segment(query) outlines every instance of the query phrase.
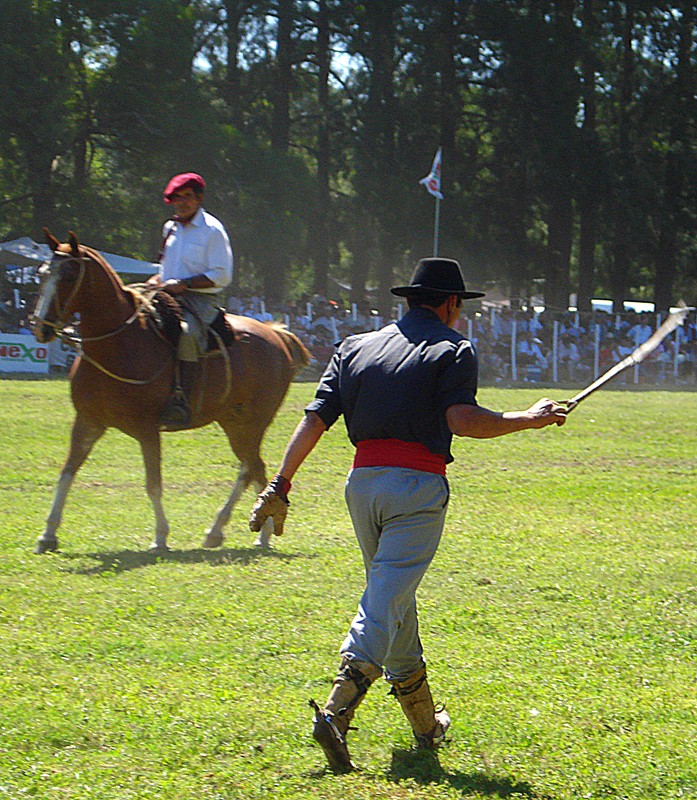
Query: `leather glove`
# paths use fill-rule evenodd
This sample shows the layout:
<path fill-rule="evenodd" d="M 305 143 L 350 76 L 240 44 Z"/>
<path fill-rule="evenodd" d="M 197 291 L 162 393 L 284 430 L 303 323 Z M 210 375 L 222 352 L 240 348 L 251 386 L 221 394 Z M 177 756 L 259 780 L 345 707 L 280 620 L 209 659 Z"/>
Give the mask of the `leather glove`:
<path fill-rule="evenodd" d="M 250 514 L 249 522 L 250 530 L 254 532 L 259 532 L 269 516 L 273 519 L 274 527 L 273 533 L 279 536 L 283 534 L 283 528 L 289 505 L 287 494 L 291 487 L 291 483 L 281 475 L 277 475 L 258 496 Z"/>

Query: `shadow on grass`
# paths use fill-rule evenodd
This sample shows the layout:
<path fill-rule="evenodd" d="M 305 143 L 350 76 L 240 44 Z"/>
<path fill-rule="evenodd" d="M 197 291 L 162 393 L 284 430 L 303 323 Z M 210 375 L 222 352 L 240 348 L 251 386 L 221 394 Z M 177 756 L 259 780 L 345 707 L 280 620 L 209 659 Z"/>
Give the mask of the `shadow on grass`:
<path fill-rule="evenodd" d="M 511 780 L 509 777 L 478 773 L 447 772 L 440 764 L 437 753 L 427 750 L 399 749 L 393 751 L 390 768 L 384 775 L 388 781 L 398 784 L 403 781 L 415 782 L 424 787 L 431 785 L 449 785 L 462 794 L 463 798 L 473 794 L 495 798 L 526 798 L 530 800 L 554 800 L 550 796 L 536 792 L 527 782 Z M 318 780 L 333 776 L 332 770 L 326 767 L 306 773 L 307 778 Z M 368 773 L 359 768 L 357 774 L 370 778 Z M 377 780 L 383 777 L 376 774 L 372 776 Z"/>
<path fill-rule="evenodd" d="M 298 553 L 287 553 L 256 547 L 246 548 L 222 548 L 215 551 L 201 548 L 190 550 L 171 550 L 167 552 L 134 551 L 130 550 L 82 553 L 65 553 L 59 551 L 56 555 L 68 561 L 63 571 L 75 574 L 86 575 L 98 575 L 106 573 L 120 573 L 168 562 L 187 564 L 196 564 L 205 563 L 211 566 L 244 565 L 253 563 L 261 559 L 268 558 L 290 561 L 299 558 L 313 558 L 312 554 Z M 90 560 L 91 564 L 85 564 L 84 560 Z M 81 562 L 73 566 L 72 561 Z"/>
<path fill-rule="evenodd" d="M 392 756 L 392 762 L 386 778 L 396 783 L 409 779 L 423 785 L 434 784 L 448 784 L 465 796 L 474 793 L 499 798 L 518 797 L 533 800 L 552 800 L 548 796 L 539 794 L 526 782 L 514 781 L 507 777 L 473 773 L 447 772 L 440 764 L 437 753 L 426 750 L 394 750 Z"/>

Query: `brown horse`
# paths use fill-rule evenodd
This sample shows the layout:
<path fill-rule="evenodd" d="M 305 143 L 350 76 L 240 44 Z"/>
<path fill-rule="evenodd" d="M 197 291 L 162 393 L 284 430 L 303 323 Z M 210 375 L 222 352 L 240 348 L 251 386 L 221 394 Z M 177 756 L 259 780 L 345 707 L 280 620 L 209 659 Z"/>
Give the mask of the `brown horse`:
<path fill-rule="evenodd" d="M 156 522 L 153 550 L 166 550 L 169 527 L 162 504 L 160 416 L 173 384 L 177 350 L 153 321 L 152 305 L 139 293 L 125 285 L 99 253 L 80 244 L 72 232 L 68 243 L 61 244 L 46 231 L 47 240 L 55 255 L 42 270 L 42 284 L 33 320 L 34 335 L 42 343 L 67 334 L 65 329 L 74 313 L 79 312 L 80 354 L 72 368 L 70 377 L 72 401 L 76 410 L 68 457 L 61 471 L 45 530 L 35 546 L 37 554 L 58 549 L 56 534 L 68 493 L 78 470 L 107 428 L 117 428 L 139 442 L 145 463 L 146 490 L 154 510 Z M 208 530 L 203 547 L 217 547 L 223 543 L 223 529 L 237 500 L 251 483 L 259 491 L 267 482 L 265 465 L 260 455 L 261 440 L 286 394 L 296 370 L 308 363 L 309 354 L 297 337 L 279 325 L 269 325 L 250 318 L 226 315 L 235 340 L 201 357 L 191 400 L 193 419 L 191 427 L 200 427 L 215 421 L 223 428 L 233 451 L 241 463 L 237 479 L 229 497 Z M 256 545 L 267 546 L 273 523 L 259 535 Z"/>

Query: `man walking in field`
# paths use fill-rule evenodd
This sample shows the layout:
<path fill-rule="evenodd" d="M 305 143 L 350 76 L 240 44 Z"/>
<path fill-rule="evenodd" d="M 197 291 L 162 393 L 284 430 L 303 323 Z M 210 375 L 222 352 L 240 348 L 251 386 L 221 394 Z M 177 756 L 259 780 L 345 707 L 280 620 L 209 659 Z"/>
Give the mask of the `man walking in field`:
<path fill-rule="evenodd" d="M 276 533 L 282 533 L 292 477 L 324 433 L 342 414 L 356 454 L 345 488 L 346 500 L 364 561 L 367 583 L 356 614 L 340 650 L 341 664 L 328 698 L 322 708 L 312 701 L 315 710 L 313 736 L 322 747 L 331 769 L 338 773 L 354 769 L 345 738 L 355 712 L 373 682 L 383 673 L 409 722 L 419 747 L 434 748 L 442 743 L 451 720 L 445 710 L 436 710 L 430 691 L 419 633 L 415 593 L 439 545 L 449 499 L 446 465 L 453 460 L 450 450 L 452 435 L 485 438 L 566 422 L 564 407 L 544 398 L 525 411 L 497 413 L 477 405 L 477 358 L 471 343 L 452 329 L 464 299 L 481 297 L 483 293 L 467 291 L 457 261 L 434 258 L 419 262 L 409 286 L 392 288 L 393 294 L 407 298 L 409 311 L 400 321 L 373 332 L 349 337 L 341 343 L 322 377 L 315 396 L 288 443 L 278 474 L 259 496 L 250 516 L 250 528 L 258 531 L 270 515 L 274 520 Z"/>

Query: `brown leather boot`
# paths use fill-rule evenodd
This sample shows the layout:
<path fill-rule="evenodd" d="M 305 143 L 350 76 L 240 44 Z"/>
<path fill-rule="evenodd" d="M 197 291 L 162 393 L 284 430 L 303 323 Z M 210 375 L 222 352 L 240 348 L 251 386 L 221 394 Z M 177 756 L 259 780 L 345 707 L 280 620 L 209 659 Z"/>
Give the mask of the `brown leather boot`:
<path fill-rule="evenodd" d="M 192 420 L 192 414 L 189 402 L 192 392 L 196 372 L 197 362 L 179 361 L 177 366 L 178 380 L 173 388 L 160 417 L 160 426 L 166 430 L 182 430 L 190 427 Z"/>
<path fill-rule="evenodd" d="M 436 711 L 426 676 L 426 668 L 422 668 L 402 682 L 392 681 L 392 693 L 396 696 L 405 715 L 410 723 L 419 748 L 433 749 L 439 746 L 445 739 L 445 735 L 450 723 L 450 718 L 443 706 Z"/>
<path fill-rule="evenodd" d="M 355 766 L 351 760 L 346 741 L 346 736 L 356 709 L 362 701 L 370 686 L 382 673 L 380 669 L 369 663 L 344 659 L 334 681 L 333 686 L 324 708 L 320 708 L 314 700 L 309 701 L 315 712 L 313 720 L 313 738 L 322 748 L 330 768 L 336 773 L 342 773 L 354 770 Z"/>

